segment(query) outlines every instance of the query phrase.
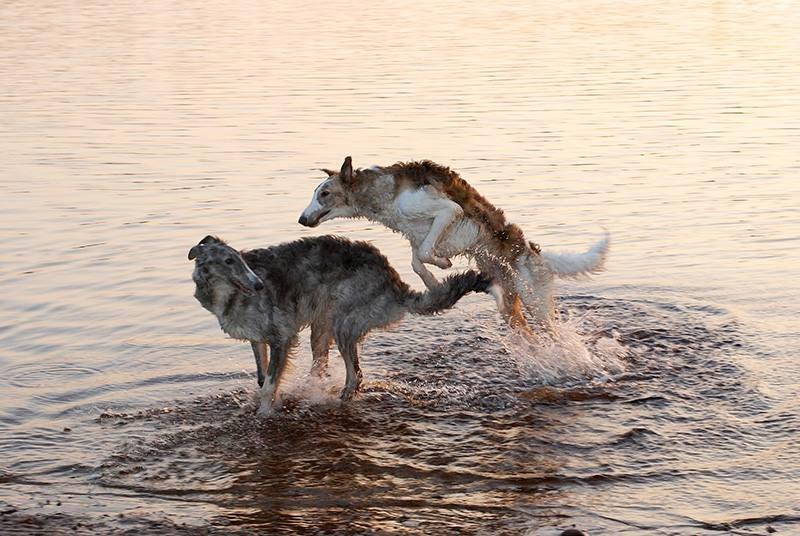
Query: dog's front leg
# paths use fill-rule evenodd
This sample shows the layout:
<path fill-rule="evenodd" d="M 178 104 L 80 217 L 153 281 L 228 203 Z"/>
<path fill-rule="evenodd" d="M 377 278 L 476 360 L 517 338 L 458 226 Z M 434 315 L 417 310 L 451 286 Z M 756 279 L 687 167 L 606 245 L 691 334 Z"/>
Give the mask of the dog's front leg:
<path fill-rule="evenodd" d="M 277 390 L 281 380 L 287 362 L 290 349 L 292 345 L 290 341 L 280 341 L 278 342 L 270 342 L 270 358 L 265 381 L 259 393 L 260 401 L 258 412 L 259 415 L 266 415 L 270 414 L 277 395 Z"/>
<path fill-rule="evenodd" d="M 439 285 L 439 282 L 435 276 L 425 266 L 419 256 L 417 248 L 412 246 L 412 267 L 415 273 L 417 273 L 423 281 L 425 285 L 429 290 Z"/>
<path fill-rule="evenodd" d="M 269 360 L 269 356 L 266 343 L 251 341 L 251 343 L 257 367 L 257 379 L 259 387 L 264 386 L 265 376 L 265 372 L 268 366 Z"/>
<path fill-rule="evenodd" d="M 345 386 L 340 395 L 341 400 L 346 401 L 351 399 L 362 383 L 363 376 L 359 366 L 358 343 L 358 339 L 355 337 L 339 336 L 337 342 L 338 348 L 345 362 L 346 370 L 346 379 Z"/>
<path fill-rule="evenodd" d="M 448 200 L 441 200 L 437 205 L 438 210 L 436 212 L 428 234 L 420 246 L 419 251 L 419 257 L 422 262 L 433 264 L 443 269 L 452 267 L 452 263 L 448 258 L 436 256 L 436 247 L 439 241 L 451 225 L 463 215 L 463 209 L 455 202 Z"/>
<path fill-rule="evenodd" d="M 452 265 L 448 258 L 436 257 L 436 246 L 441 238 L 452 224 L 463 215 L 463 210 L 458 204 L 444 197 L 432 187 L 428 186 L 411 191 L 404 192 L 398 196 L 396 204 L 399 215 L 405 220 L 405 224 L 412 227 L 432 221 L 427 233 L 418 249 L 418 258 L 421 262 L 435 265 L 441 268 L 448 268 Z M 425 280 L 426 276 L 419 275 Z"/>
<path fill-rule="evenodd" d="M 333 337 L 331 331 L 330 322 L 325 319 L 318 319 L 311 323 L 311 336 L 312 364 L 311 371 L 312 375 L 319 377 L 323 376 L 327 370 L 330 347 L 333 341 Z"/>

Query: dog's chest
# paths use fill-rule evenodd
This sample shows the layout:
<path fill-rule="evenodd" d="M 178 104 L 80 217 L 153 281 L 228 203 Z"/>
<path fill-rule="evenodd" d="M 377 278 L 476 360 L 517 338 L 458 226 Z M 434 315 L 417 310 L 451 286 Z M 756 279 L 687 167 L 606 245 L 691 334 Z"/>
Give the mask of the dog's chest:
<path fill-rule="evenodd" d="M 224 332 L 233 338 L 243 340 L 260 341 L 264 339 L 261 328 L 263 327 L 260 323 L 251 318 L 244 317 L 241 315 L 236 314 L 234 315 L 228 315 L 218 316 L 220 326 Z"/>
<path fill-rule="evenodd" d="M 253 302 L 235 297 L 233 302 L 218 302 L 214 312 L 218 319 L 221 329 L 232 338 L 243 340 L 259 341 L 264 340 L 264 334 L 267 327 L 269 315 L 259 309 Z"/>
<path fill-rule="evenodd" d="M 409 218 L 409 217 L 399 213 L 394 213 L 387 221 L 383 223 L 393 230 L 400 233 L 413 243 L 411 244 L 420 245 L 430 231 L 432 219 Z"/>
<path fill-rule="evenodd" d="M 383 211 L 382 223 L 388 227 L 402 234 L 415 244 L 421 243 L 430 231 L 431 225 L 436 214 L 438 197 L 421 188 L 416 190 L 401 192 Z"/>

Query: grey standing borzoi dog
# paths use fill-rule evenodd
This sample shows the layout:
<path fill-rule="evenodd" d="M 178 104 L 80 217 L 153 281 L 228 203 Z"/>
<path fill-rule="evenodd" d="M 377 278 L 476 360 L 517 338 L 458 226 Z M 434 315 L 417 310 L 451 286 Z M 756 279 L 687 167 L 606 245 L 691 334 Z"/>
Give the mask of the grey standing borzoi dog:
<path fill-rule="evenodd" d="M 473 270 L 453 275 L 424 292 L 416 292 L 403 282 L 384 256 L 373 246 L 365 242 L 353 242 L 334 236 L 307 238 L 263 249 L 238 251 L 214 236 L 207 236 L 189 251 L 188 258 L 195 261 L 193 279 L 196 284 L 195 298 L 208 310 L 215 314 L 223 331 L 233 338 L 250 341 L 256 359 L 261 402 L 258 413 L 267 413 L 271 410 L 288 359 L 302 329 L 311 326 L 312 372 L 320 376 L 326 369 L 331 342 L 335 341 L 346 365 L 346 383 L 340 397 L 344 400 L 350 399 L 363 380 L 359 365 L 359 344 L 370 330 L 388 326 L 401 320 L 406 312 L 424 315 L 431 315 L 452 307 L 463 295 L 473 291 L 486 292 L 492 284 L 487 277 Z"/>
<path fill-rule="evenodd" d="M 451 266 L 450 257 L 461 254 L 474 258 L 479 269 L 499 283 L 503 291 L 493 292 L 499 310 L 508 324 L 527 333 L 533 333 L 528 326 L 550 331 L 555 319 L 553 292 L 555 276 L 576 277 L 602 271 L 609 244 L 608 235 L 584 253 L 563 253 L 541 252 L 536 244 L 526 241 L 520 228 L 507 222 L 502 211 L 491 204 L 453 170 L 429 161 L 412 162 L 353 170 L 351 158 L 347 156 L 339 172 L 322 169 L 329 176 L 315 189 L 312 200 L 299 218 L 299 224 L 311 227 L 335 218 L 364 218 L 381 223 L 409 238 L 412 248 L 412 267 L 428 288 L 436 288 L 437 280 L 424 264 L 432 264 L 444 269 Z"/>

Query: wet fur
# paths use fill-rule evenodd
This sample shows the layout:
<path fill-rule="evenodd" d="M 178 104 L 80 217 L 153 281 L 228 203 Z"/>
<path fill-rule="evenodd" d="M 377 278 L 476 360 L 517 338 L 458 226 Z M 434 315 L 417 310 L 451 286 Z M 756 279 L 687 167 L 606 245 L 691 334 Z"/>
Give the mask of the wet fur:
<path fill-rule="evenodd" d="M 472 291 L 486 291 L 491 281 L 474 270 L 452 275 L 436 287 L 425 292 L 416 292 L 403 282 L 384 256 L 371 244 L 330 236 L 303 239 L 267 248 L 239 252 L 216 237 L 207 237 L 191 250 L 189 257 L 195 259 L 196 265 L 193 277 L 196 284 L 195 296 L 202 306 L 216 315 L 223 330 L 233 338 L 250 341 L 257 363 L 261 400 L 260 413 L 268 412 L 273 405 L 283 372 L 301 330 L 307 326 L 311 326 L 312 371 L 319 376 L 326 368 L 330 346 L 335 342 L 346 364 L 347 378 L 342 398 L 349 399 L 360 385 L 362 376 L 359 365 L 359 344 L 369 331 L 396 323 L 408 312 L 425 315 L 435 314 L 451 307 L 464 295 Z M 260 291 L 244 288 L 245 283 L 230 280 L 250 269 L 262 285 Z M 220 262 L 231 258 L 235 258 L 235 263 Z"/>
<path fill-rule="evenodd" d="M 394 177 L 397 192 L 406 189 L 416 189 L 429 185 L 433 185 L 462 208 L 465 216 L 479 222 L 494 239 L 495 247 L 507 258 L 515 258 L 527 249 L 523 233 L 518 226 L 508 223 L 502 210 L 494 206 L 454 171 L 449 168 L 435 163 L 429 160 L 418 161 L 397 163 L 383 170 Z M 532 247 L 539 248 L 531 243 Z M 356 173 L 358 177 L 361 170 Z"/>

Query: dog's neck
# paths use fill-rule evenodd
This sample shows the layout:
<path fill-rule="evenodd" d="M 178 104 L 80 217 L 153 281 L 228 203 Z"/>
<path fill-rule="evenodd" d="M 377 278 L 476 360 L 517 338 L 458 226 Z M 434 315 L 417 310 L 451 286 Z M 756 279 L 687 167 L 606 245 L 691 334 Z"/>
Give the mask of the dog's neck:
<path fill-rule="evenodd" d="M 350 193 L 348 204 L 355 209 L 353 217 L 360 218 L 364 218 L 368 220 L 390 226 L 391 221 L 386 209 L 392 204 L 390 199 L 386 199 L 376 198 L 369 190 L 356 190 Z"/>

